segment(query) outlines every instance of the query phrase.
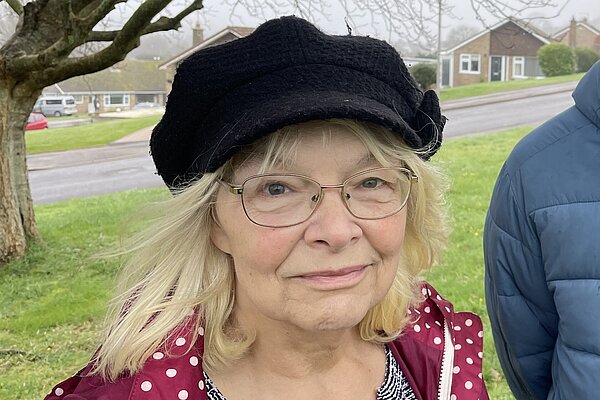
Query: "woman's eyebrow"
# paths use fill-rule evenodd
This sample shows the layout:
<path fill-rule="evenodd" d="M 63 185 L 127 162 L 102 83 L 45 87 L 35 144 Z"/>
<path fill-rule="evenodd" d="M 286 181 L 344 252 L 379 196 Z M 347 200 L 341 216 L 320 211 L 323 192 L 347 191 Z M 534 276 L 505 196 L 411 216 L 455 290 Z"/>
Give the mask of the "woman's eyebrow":
<path fill-rule="evenodd" d="M 379 164 L 379 163 L 371 153 L 366 153 L 361 157 L 356 159 L 356 161 L 349 163 L 351 164 L 353 168 L 359 168 L 372 166 L 374 164 Z"/>

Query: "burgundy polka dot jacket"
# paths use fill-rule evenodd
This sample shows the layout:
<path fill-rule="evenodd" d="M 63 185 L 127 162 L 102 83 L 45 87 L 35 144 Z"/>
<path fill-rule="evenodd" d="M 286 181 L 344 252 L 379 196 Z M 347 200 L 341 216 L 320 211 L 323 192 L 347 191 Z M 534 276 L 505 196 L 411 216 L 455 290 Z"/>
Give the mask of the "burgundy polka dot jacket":
<path fill-rule="evenodd" d="M 482 374 L 483 340 L 482 323 L 478 316 L 467 312 L 454 313 L 452 304 L 445 300 L 427 283 L 421 288 L 425 299 L 418 308 L 409 311 L 415 320 L 396 341 L 388 344 L 419 400 L 489 400 Z M 195 344 L 190 347 L 189 342 L 194 336 L 188 326 L 172 334 L 164 347 L 156 351 L 139 372 L 134 375 L 124 377 L 115 382 L 105 382 L 100 377 L 88 374 L 91 368 L 90 364 L 70 378 L 54 387 L 44 400 L 187 400 L 207 400 L 202 370 L 203 338 L 204 331 L 201 327 Z"/>

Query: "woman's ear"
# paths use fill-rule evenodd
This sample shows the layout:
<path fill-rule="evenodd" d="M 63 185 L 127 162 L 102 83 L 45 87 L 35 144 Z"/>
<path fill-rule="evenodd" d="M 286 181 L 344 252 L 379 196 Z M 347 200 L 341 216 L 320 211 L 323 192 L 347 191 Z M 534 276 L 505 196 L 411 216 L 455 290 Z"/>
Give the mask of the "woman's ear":
<path fill-rule="evenodd" d="M 211 213 L 213 220 L 210 230 L 210 238 L 212 242 L 218 249 L 227 254 L 231 254 L 230 242 L 230 238 L 224 230 L 220 223 L 216 214 L 216 207 L 212 207 Z"/>

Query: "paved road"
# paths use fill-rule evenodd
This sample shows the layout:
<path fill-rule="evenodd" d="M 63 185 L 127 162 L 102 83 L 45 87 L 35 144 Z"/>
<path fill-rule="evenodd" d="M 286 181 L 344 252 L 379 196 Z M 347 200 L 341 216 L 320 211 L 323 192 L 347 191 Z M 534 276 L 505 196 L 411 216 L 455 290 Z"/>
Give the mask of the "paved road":
<path fill-rule="evenodd" d="M 155 174 L 155 168 L 150 157 L 147 142 L 134 142 L 126 144 L 112 145 L 91 149 L 41 154 L 28 157 L 29 177 L 33 200 L 37 204 L 49 203 L 72 198 L 86 197 L 125 190 L 161 186 L 163 181 Z"/>
<path fill-rule="evenodd" d="M 131 189 L 162 186 L 162 182 L 157 175 L 149 154 L 147 140 L 131 143 L 117 144 L 91 149 L 33 155 L 28 157 L 29 175 L 33 199 L 36 204 L 49 203 L 76 197 L 84 197 Z M 572 105 L 570 93 L 574 84 L 563 85 L 508 94 L 485 96 L 475 100 L 471 99 L 449 102 L 443 105 L 443 112 L 449 119 L 444 133 L 446 138 L 483 133 L 488 133 L 525 124 L 537 125 Z"/>
<path fill-rule="evenodd" d="M 477 134 L 484 134 L 523 125 L 531 125 L 536 126 L 566 109 L 574 104 L 569 92 L 561 92 L 540 96 L 524 98 L 511 101 L 486 104 L 471 107 L 451 109 L 444 111 L 448 119 L 444 133 L 446 138 Z"/>

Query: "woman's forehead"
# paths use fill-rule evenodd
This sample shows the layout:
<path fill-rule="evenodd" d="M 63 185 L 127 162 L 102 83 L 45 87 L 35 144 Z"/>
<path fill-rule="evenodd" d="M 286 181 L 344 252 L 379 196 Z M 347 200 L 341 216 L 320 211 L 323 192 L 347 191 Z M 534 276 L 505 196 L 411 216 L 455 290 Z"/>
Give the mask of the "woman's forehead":
<path fill-rule="evenodd" d="M 294 172 L 310 171 L 314 169 L 331 168 L 354 171 L 358 169 L 371 167 L 379 164 L 372 153 L 359 137 L 347 130 L 333 129 L 329 131 L 324 130 L 300 132 L 297 136 L 280 141 L 276 139 L 262 149 L 254 152 L 235 168 L 236 172 L 249 171 L 254 173 L 271 172 L 275 170 Z"/>

